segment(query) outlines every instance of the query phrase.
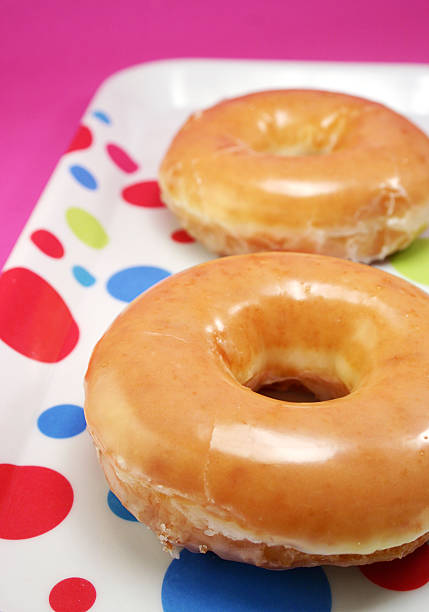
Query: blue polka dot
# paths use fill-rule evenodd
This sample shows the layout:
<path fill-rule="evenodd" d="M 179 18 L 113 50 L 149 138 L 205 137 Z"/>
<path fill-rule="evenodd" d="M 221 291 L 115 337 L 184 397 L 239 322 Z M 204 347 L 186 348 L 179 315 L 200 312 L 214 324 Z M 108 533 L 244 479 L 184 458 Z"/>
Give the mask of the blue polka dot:
<path fill-rule="evenodd" d="M 92 112 L 93 116 L 100 120 L 102 122 L 106 124 L 111 124 L 111 120 L 109 116 L 104 112 L 99 110 L 96 110 Z"/>
<path fill-rule="evenodd" d="M 97 189 L 98 185 L 96 180 L 92 173 L 88 170 L 82 166 L 78 165 L 74 165 L 69 168 L 72 175 L 76 180 L 78 182 L 84 187 L 88 189 L 93 190 Z"/>
<path fill-rule="evenodd" d="M 179 559 L 172 562 L 165 575 L 162 588 L 162 602 L 164 612 L 187 612 L 190 610 L 208 612 L 329 612 L 331 608 L 331 593 L 328 580 L 321 567 L 292 569 L 284 571 L 271 571 L 244 564 L 225 561 L 210 552 L 205 555 L 191 553 L 183 549 Z"/>
<path fill-rule="evenodd" d="M 124 269 L 114 274 L 107 282 L 107 291 L 116 299 L 126 302 L 130 302 L 147 289 L 156 283 L 169 276 L 170 272 L 162 268 L 147 266 L 138 266 Z"/>
<path fill-rule="evenodd" d="M 107 497 L 107 502 L 110 509 L 115 515 L 122 519 L 130 521 L 138 521 L 122 504 L 119 499 L 115 496 L 113 492 L 109 490 Z"/>
<path fill-rule="evenodd" d="M 95 277 L 87 270 L 80 266 L 77 265 L 72 268 L 72 273 L 75 278 L 81 285 L 85 287 L 89 287 L 93 285 L 96 281 Z"/>
<path fill-rule="evenodd" d="M 71 404 L 60 404 L 52 407 L 44 411 L 39 417 L 37 423 L 39 430 L 48 437 L 55 438 L 66 438 L 74 436 L 84 431 L 86 427 L 86 423 L 83 409 L 79 406 Z"/>

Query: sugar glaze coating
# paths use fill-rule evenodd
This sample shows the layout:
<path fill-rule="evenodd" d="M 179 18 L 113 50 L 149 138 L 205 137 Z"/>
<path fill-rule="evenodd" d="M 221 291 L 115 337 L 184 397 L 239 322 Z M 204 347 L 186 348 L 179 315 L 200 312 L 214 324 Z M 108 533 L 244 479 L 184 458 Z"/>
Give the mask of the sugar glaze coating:
<path fill-rule="evenodd" d="M 174 138 L 161 164 L 159 176 L 163 199 L 181 221 L 184 227 L 210 250 L 223 255 L 269 250 L 282 250 L 320 253 L 366 262 L 384 258 L 394 251 L 405 248 L 429 223 L 429 138 L 407 119 L 378 103 L 344 94 L 307 90 L 281 90 L 261 92 L 225 101 L 191 116 Z"/>
<path fill-rule="evenodd" d="M 132 513 L 156 532 L 167 547 L 184 546 L 192 550 L 212 550 L 223 557 L 275 568 L 326 563 L 348 565 L 393 558 L 411 551 L 429 537 L 429 298 L 419 289 L 396 277 L 366 266 L 334 258 L 290 253 L 266 253 L 223 258 L 186 270 L 158 284 L 132 303 L 116 320 L 93 351 L 86 378 L 85 416 L 110 486 Z M 299 380 L 325 400 L 317 403 L 282 402 L 253 392 L 264 384 Z"/>

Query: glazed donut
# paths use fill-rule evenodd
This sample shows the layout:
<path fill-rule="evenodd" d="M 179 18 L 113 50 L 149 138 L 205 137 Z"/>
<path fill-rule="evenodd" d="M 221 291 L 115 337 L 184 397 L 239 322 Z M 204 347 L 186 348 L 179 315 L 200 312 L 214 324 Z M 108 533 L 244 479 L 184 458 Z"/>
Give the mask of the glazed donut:
<path fill-rule="evenodd" d="M 210 250 L 221 255 L 270 250 L 282 250 L 325 254 L 368 263 L 406 247 L 429 223 L 429 140 L 418 128 L 403 117 L 382 105 L 364 99 L 336 93 L 306 90 L 284 90 L 257 93 L 222 102 L 207 110 L 193 114 L 175 137 L 161 164 L 159 178 L 163 200 L 179 218 L 184 228 Z"/>
<path fill-rule="evenodd" d="M 194 551 L 213 551 L 222 557 L 271 568 L 325 564 L 348 565 L 391 559 L 409 553 L 429 538 L 429 297 L 420 290 L 395 276 L 367 266 L 330 257 L 276 252 L 221 258 L 174 275 L 143 294 L 119 316 L 95 348 L 86 374 L 86 419 L 111 489 L 137 518 L 156 533 L 168 549 L 182 546 Z M 280 381 L 285 386 L 299 381 L 322 401 L 304 404 L 281 401 L 255 392 Z"/>

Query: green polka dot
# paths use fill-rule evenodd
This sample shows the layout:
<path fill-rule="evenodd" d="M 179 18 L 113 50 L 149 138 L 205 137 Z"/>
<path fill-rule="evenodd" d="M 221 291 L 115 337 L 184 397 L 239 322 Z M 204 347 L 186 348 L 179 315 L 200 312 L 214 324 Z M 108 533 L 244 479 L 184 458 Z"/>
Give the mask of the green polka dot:
<path fill-rule="evenodd" d="M 418 238 L 406 249 L 397 253 L 390 258 L 390 262 L 399 273 L 408 279 L 422 284 L 429 285 L 429 238 Z"/>
<path fill-rule="evenodd" d="M 97 249 L 101 249 L 105 247 L 108 242 L 108 236 L 100 222 L 92 215 L 83 209 L 75 207 L 69 207 L 66 212 L 66 219 L 69 226 L 72 231 L 78 239 L 88 246 Z"/>

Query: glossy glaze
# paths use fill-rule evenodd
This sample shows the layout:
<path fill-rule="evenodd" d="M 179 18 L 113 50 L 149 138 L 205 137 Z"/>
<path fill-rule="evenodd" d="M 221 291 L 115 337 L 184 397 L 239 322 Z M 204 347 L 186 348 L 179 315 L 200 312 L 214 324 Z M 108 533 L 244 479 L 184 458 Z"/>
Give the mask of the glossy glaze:
<path fill-rule="evenodd" d="M 205 111 L 195 113 L 176 135 L 161 165 L 160 180 L 164 200 L 181 219 L 185 227 L 211 250 L 224 254 L 280 249 L 328 254 L 363 261 L 379 259 L 400 248 L 404 248 L 429 221 L 429 139 L 408 120 L 379 104 L 347 95 L 307 90 L 287 90 L 259 93 L 225 101 Z"/>
<path fill-rule="evenodd" d="M 113 487 L 124 497 L 133 499 L 133 511 L 159 532 L 160 510 L 147 510 L 147 490 L 157 491 L 174 503 L 189 522 L 229 538 L 285 546 L 316 555 L 365 554 L 410 542 L 429 530 L 429 299 L 422 291 L 395 277 L 369 267 L 333 258 L 283 253 L 266 253 L 220 259 L 177 274 L 143 294 L 120 315 L 97 346 L 91 359 L 86 380 L 86 417 Z M 348 395 L 316 403 L 287 403 L 259 395 L 250 388 L 285 379 L 301 380 L 319 395 L 347 388 Z"/>

